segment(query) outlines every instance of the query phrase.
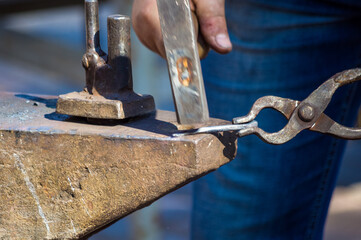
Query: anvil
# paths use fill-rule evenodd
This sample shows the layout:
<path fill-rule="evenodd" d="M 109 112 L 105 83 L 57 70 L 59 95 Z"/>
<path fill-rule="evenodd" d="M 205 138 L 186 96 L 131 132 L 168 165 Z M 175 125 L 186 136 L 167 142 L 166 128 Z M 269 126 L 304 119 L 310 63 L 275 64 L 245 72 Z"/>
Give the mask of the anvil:
<path fill-rule="evenodd" d="M 230 133 L 216 134 L 207 134 L 174 138 L 172 134 L 177 131 L 176 113 L 163 111 L 128 121 L 115 122 L 109 126 L 89 124 L 84 118 L 72 117 L 55 113 L 57 97 L 20 94 L 0 93 L 0 220 L 0 238 L 9 239 L 77 239 L 86 237 L 136 210 L 147 206 L 159 198 L 231 161 L 236 153 L 236 136 Z M 213 125 L 226 124 L 224 120 L 210 119 Z"/>

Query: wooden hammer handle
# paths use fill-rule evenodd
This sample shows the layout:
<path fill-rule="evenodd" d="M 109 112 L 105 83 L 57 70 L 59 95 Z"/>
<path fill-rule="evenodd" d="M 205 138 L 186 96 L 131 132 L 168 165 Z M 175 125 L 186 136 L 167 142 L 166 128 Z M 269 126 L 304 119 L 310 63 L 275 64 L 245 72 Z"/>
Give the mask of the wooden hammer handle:
<path fill-rule="evenodd" d="M 192 11 L 192 15 L 195 32 L 197 33 L 198 51 L 200 59 L 204 59 L 208 54 L 210 50 L 210 48 L 206 41 L 205 41 L 203 36 L 200 30 L 198 19 L 194 11 Z"/>

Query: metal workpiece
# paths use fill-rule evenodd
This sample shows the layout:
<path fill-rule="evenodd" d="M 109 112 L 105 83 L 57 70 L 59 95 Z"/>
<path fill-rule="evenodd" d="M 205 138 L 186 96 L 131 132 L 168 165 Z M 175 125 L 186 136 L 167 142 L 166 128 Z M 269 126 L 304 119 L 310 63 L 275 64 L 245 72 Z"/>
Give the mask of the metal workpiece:
<path fill-rule="evenodd" d="M 167 61 L 172 90 L 177 114 L 178 122 L 182 124 L 189 125 L 206 122 L 209 118 L 209 114 L 199 56 L 197 42 L 197 34 L 193 23 L 192 14 L 188 0 L 175 1 L 163 0 L 157 0 L 158 9 L 160 21 Z"/>
<path fill-rule="evenodd" d="M 171 137 L 177 130 L 176 116 L 173 112 L 159 111 L 151 115 L 140 117 L 136 120 L 120 120 L 112 125 L 91 125 L 85 119 L 53 113 L 57 99 L 53 97 L 37 96 L 25 94 L 8 94 L 0 93 L 0 230 L 0 238 L 7 239 L 85 239 L 95 232 L 139 209 L 147 206 L 159 198 L 204 175 L 231 161 L 236 153 L 236 135 L 231 133 L 216 134 L 207 134 L 179 137 Z M 216 125 L 230 124 L 225 120 L 210 119 L 211 124 Z"/>
<path fill-rule="evenodd" d="M 129 16 L 115 15 L 109 16 L 107 21 L 108 29 L 108 55 L 101 48 L 99 34 L 99 25 L 98 0 L 85 0 L 86 32 L 86 52 L 81 60 L 86 73 L 86 83 L 83 92 L 74 92 L 59 96 L 59 100 L 57 106 L 57 112 L 63 114 L 74 116 L 86 117 L 92 119 L 124 119 L 148 114 L 155 111 L 155 105 L 153 97 L 149 95 L 142 95 L 136 94 L 133 90 L 133 85 L 131 59 L 131 49 L 130 30 L 131 22 Z"/>
<path fill-rule="evenodd" d="M 238 132 L 241 130 L 247 129 L 249 128 L 258 127 L 258 122 L 256 121 L 252 121 L 252 122 L 241 124 L 233 124 L 225 125 L 213 126 L 209 126 L 201 127 L 197 129 L 186 130 L 178 132 L 173 134 L 174 137 L 178 137 L 190 135 L 202 134 L 206 133 L 211 134 L 211 133 L 230 132 Z"/>

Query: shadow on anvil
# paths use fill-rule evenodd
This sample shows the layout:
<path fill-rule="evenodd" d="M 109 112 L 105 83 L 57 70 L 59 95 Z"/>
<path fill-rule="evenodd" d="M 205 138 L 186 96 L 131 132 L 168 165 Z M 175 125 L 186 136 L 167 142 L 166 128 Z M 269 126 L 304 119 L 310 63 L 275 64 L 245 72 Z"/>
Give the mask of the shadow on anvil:
<path fill-rule="evenodd" d="M 111 120 L 93 119 L 82 117 L 78 117 L 60 114 L 54 112 L 49 114 L 45 114 L 44 117 L 49 120 L 65 122 L 71 122 L 80 124 L 97 125 L 111 126 L 124 125 L 128 127 L 139 129 L 162 135 L 170 136 L 177 131 L 177 127 L 174 124 L 156 119 L 156 113 L 152 113 L 141 116 L 120 120 Z M 52 109 L 56 109 L 57 99 L 50 99 L 42 98 L 38 96 L 34 96 L 26 94 L 17 94 L 14 96 L 28 100 L 45 104 L 45 106 Z"/>
<path fill-rule="evenodd" d="M 50 99 L 42 98 L 37 96 L 33 96 L 26 94 L 15 94 L 15 97 L 21 98 L 32 101 L 42 103 L 46 105 L 46 107 L 55 109 L 56 107 L 56 105 L 57 99 Z"/>

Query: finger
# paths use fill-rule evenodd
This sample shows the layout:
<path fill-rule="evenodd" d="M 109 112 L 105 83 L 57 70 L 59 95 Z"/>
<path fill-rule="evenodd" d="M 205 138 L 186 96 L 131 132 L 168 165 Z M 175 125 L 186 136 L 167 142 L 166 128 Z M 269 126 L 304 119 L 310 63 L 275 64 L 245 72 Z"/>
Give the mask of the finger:
<path fill-rule="evenodd" d="M 229 52 L 232 50 L 232 46 L 231 42 L 229 38 L 225 16 L 225 0 L 193 0 L 195 9 L 197 14 L 200 26 L 201 31 L 207 43 L 217 52 L 224 54 Z"/>
<path fill-rule="evenodd" d="M 165 59 L 165 51 L 163 41 L 158 13 L 157 4 L 156 0 L 134 0 L 132 11 L 132 17 L 133 28 L 139 39 L 146 47 L 162 56 Z"/>

